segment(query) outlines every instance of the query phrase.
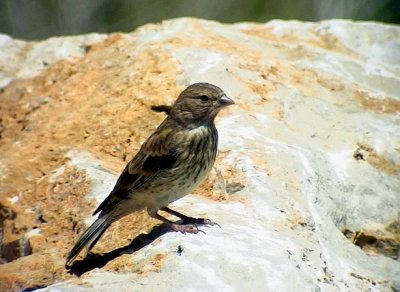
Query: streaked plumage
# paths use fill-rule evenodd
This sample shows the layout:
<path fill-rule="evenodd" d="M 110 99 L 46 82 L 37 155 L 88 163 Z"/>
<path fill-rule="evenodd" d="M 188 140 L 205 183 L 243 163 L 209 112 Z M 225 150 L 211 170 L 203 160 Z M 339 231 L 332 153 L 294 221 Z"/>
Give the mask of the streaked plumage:
<path fill-rule="evenodd" d="M 221 89 L 208 83 L 196 83 L 185 89 L 179 96 L 171 108 L 168 108 L 168 115 L 152 135 L 147 139 L 133 159 L 129 162 L 120 176 L 114 188 L 107 198 L 101 203 L 94 213 L 99 213 L 98 219 L 85 231 L 67 257 L 67 265 L 72 262 L 82 249 L 86 247 L 90 250 L 112 222 L 136 211 L 146 209 L 150 216 L 158 219 L 167 224 L 176 231 L 197 233 L 199 229 L 193 224 L 186 223 L 213 223 L 209 220 L 191 218 L 172 210 L 167 207 L 170 203 L 188 194 L 204 180 L 213 166 L 217 152 L 218 134 L 214 124 L 214 120 L 220 109 L 235 102 L 228 98 Z M 170 221 L 158 214 L 159 209 L 181 218 L 186 224 L 177 224 Z"/>

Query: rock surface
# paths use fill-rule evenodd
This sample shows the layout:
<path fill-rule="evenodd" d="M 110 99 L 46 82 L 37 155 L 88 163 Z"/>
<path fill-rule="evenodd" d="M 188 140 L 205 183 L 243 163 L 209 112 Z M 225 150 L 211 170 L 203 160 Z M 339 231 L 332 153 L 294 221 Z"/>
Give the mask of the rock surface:
<path fill-rule="evenodd" d="M 46 291 L 225 291 L 391 291 L 400 289 L 400 53 L 400 27 L 375 23 L 332 20 L 319 23 L 305 23 L 293 21 L 274 21 L 264 24 L 245 23 L 229 25 L 188 18 L 147 25 L 130 34 L 92 35 L 77 37 L 54 38 L 39 42 L 24 42 L 0 35 L 0 167 L 1 239 L 4 244 L 29 237 L 32 254 L 0 265 L 0 291 L 41 288 Z M 220 134 L 219 155 L 214 172 L 196 192 L 173 204 L 176 209 L 193 216 L 207 216 L 222 227 L 203 228 L 206 234 L 186 235 L 169 232 L 142 213 L 127 217 L 117 223 L 106 233 L 87 260 L 80 262 L 80 279 L 64 270 L 65 256 L 83 229 L 92 219 L 90 215 L 97 204 L 107 196 L 121 170 L 147 136 L 164 119 L 164 114 L 151 111 L 151 106 L 172 103 L 179 92 L 190 83 L 204 81 L 219 85 L 238 104 L 222 114 L 216 123 Z"/>

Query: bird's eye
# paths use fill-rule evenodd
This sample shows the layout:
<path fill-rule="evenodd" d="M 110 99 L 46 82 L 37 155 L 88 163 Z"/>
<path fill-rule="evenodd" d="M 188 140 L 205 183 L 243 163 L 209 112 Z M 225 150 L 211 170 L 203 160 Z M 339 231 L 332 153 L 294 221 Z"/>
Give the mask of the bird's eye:
<path fill-rule="evenodd" d="M 209 100 L 209 97 L 205 95 L 203 95 L 199 97 L 201 100 L 201 101 L 205 102 Z"/>

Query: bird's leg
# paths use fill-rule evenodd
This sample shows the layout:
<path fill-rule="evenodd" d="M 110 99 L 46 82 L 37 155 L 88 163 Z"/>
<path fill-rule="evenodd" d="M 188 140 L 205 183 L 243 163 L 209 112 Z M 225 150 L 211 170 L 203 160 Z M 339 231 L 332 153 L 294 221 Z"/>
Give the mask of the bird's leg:
<path fill-rule="evenodd" d="M 175 223 L 167 219 L 160 215 L 159 215 L 157 211 L 148 211 L 149 215 L 152 217 L 161 221 L 171 228 L 172 230 L 183 233 L 192 233 L 197 234 L 200 230 L 195 225 L 191 224 L 187 224 L 183 225 Z"/>
<path fill-rule="evenodd" d="M 166 212 L 177 217 L 178 217 L 183 220 L 184 225 L 185 224 L 189 223 L 190 224 L 209 225 L 216 225 L 220 227 L 220 225 L 219 224 L 214 222 L 207 218 L 196 218 L 190 217 L 171 209 L 167 207 L 162 207 L 161 210 Z"/>

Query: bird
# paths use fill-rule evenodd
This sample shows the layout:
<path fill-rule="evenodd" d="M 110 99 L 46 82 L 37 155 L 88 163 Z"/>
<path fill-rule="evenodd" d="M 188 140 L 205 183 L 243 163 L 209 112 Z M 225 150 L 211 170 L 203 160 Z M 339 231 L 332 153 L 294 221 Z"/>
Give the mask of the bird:
<path fill-rule="evenodd" d="M 161 221 L 174 231 L 185 233 L 199 233 L 198 225 L 214 225 L 211 220 L 204 218 L 195 218 L 187 216 L 169 208 L 168 205 L 190 193 L 205 179 L 212 168 L 216 158 L 218 141 L 218 134 L 214 121 L 221 109 L 234 104 L 234 101 L 225 94 L 222 89 L 209 83 L 194 83 L 182 91 L 172 106 L 168 107 L 167 115 L 164 120 L 142 145 L 134 157 L 129 161 L 119 177 L 113 189 L 103 202 L 98 206 L 93 215 L 99 214 L 94 222 L 80 237 L 67 256 L 66 267 L 70 266 L 83 249 L 90 251 L 110 225 L 114 222 L 134 212 L 146 210 L 151 217 Z M 180 218 L 179 222 L 173 222 L 159 214 L 160 210 Z"/>

